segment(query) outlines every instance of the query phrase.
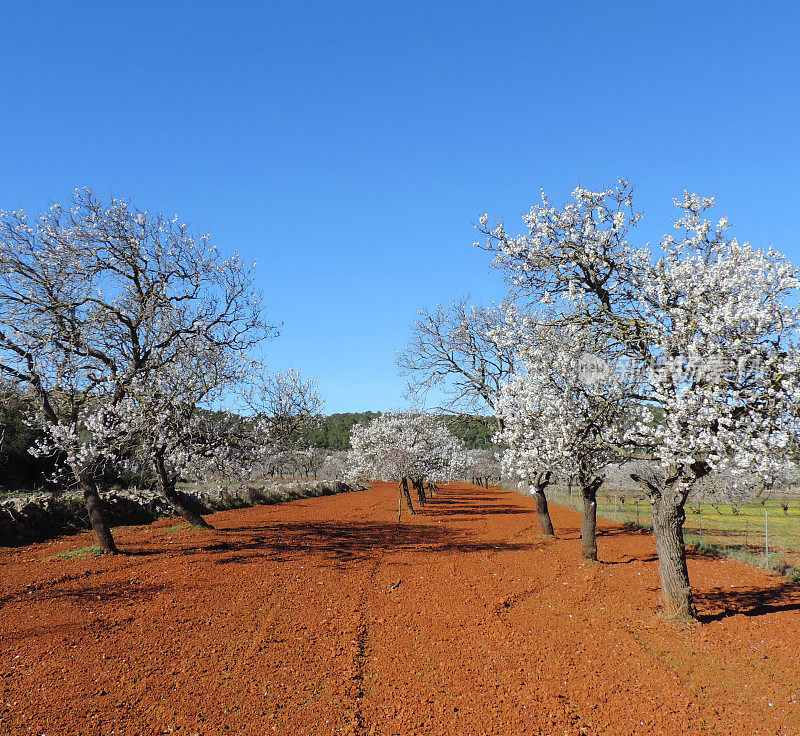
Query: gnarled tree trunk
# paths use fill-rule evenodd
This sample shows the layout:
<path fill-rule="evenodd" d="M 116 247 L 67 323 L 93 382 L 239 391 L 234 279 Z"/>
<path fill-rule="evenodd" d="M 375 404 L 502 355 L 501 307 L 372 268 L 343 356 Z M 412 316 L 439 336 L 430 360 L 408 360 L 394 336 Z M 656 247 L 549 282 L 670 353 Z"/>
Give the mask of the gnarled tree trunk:
<path fill-rule="evenodd" d="M 545 491 L 550 482 L 551 474 L 549 471 L 538 474 L 533 485 L 537 513 L 543 536 L 555 536 L 554 530 L 549 511 L 548 502 L 545 493 Z"/>
<path fill-rule="evenodd" d="M 97 545 L 104 553 L 115 554 L 119 552 L 108 524 L 106 508 L 99 494 L 93 478 L 88 471 L 83 471 L 78 474 L 78 482 L 83 493 L 84 501 Z"/>
<path fill-rule="evenodd" d="M 583 558 L 588 560 L 597 561 L 596 521 L 597 517 L 597 512 L 596 494 L 603 482 L 603 478 L 589 477 L 580 479 L 583 502 L 583 512 L 581 530 L 581 553 Z"/>
<path fill-rule="evenodd" d="M 408 485 L 408 480 L 405 476 L 401 479 L 400 488 L 401 493 L 405 498 L 407 507 L 411 514 L 415 513 Z"/>
<path fill-rule="evenodd" d="M 155 459 L 155 465 L 157 473 L 159 493 L 166 499 L 179 515 L 185 518 L 191 525 L 212 530 L 214 527 L 204 520 L 202 516 L 196 513 L 182 501 L 176 491 L 175 484 L 175 479 L 167 468 L 166 463 L 163 457 L 157 456 Z"/>
<path fill-rule="evenodd" d="M 668 491 L 653 505 L 653 525 L 658 557 L 665 617 L 672 619 L 697 618 L 688 572 L 683 532 L 685 517 L 683 502 L 679 500 L 679 495 Z"/>
<path fill-rule="evenodd" d="M 653 528 L 658 556 L 664 614 L 666 618 L 676 620 L 697 618 L 688 572 L 683 532 L 685 520 L 684 506 L 690 487 L 679 471 L 671 468 L 667 472 L 663 486 L 659 487 L 635 474 L 630 476 L 646 489 L 653 508 Z"/>
<path fill-rule="evenodd" d="M 425 506 L 427 500 L 425 491 L 424 486 L 424 482 L 421 480 L 412 480 L 412 484 L 416 490 L 418 501 L 421 506 Z"/>

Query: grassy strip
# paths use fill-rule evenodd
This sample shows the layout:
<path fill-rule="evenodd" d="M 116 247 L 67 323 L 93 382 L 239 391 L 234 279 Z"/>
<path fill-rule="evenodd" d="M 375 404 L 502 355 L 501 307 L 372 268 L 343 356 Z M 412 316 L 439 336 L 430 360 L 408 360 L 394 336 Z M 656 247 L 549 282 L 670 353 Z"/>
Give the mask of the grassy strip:
<path fill-rule="evenodd" d="M 686 546 L 702 553 L 733 560 L 781 574 L 794 582 L 800 582 L 800 568 L 786 559 L 785 554 L 800 556 L 800 502 L 794 497 L 787 504 L 786 499 L 769 499 L 765 503 L 733 504 L 687 503 L 687 522 L 684 528 L 684 539 Z M 637 509 L 637 494 L 631 493 L 609 492 L 598 497 L 597 517 L 652 533 L 652 517 L 650 504 L 640 497 Z M 581 499 L 576 493 L 570 497 L 561 487 L 549 494 L 550 503 L 581 511 Z M 770 554 L 758 550 L 764 548 L 764 528 L 765 510 L 768 522 Z M 512 485 L 506 485 L 508 490 L 518 490 Z M 782 548 L 781 552 L 774 551 L 777 546 Z"/>
<path fill-rule="evenodd" d="M 687 547 L 691 547 L 698 552 L 736 561 L 775 572 L 786 577 L 793 582 L 800 582 L 800 569 L 788 563 L 780 553 L 755 553 L 746 549 L 723 545 L 701 539 L 698 535 L 688 533 L 684 535 L 684 540 Z"/>
<path fill-rule="evenodd" d="M 79 549 L 63 551 L 55 555 L 54 557 L 64 559 L 85 559 L 91 557 L 98 557 L 103 555 L 104 553 L 98 546 L 88 546 Z"/>

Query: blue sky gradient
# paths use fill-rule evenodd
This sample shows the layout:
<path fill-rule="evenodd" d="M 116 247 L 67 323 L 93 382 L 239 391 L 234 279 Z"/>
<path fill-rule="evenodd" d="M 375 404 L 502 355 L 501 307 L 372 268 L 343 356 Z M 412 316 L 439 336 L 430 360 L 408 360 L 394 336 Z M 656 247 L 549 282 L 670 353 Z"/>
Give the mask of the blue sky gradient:
<path fill-rule="evenodd" d="M 329 412 L 402 408 L 403 381 L 394 365 L 395 352 L 405 344 L 417 309 L 468 294 L 483 302 L 502 297 L 502 284 L 474 242 L 473 223 L 484 210 L 514 231 L 542 188 L 562 202 L 576 184 L 600 189 L 625 176 L 637 185 L 638 205 L 648 216 L 639 230 L 643 241 L 656 241 L 671 226 L 671 200 L 685 189 L 718 196 L 719 214 L 729 214 L 739 238 L 781 250 L 800 263 L 796 222 L 800 157 L 800 54 L 797 49 L 800 7 L 796 2 L 595 2 L 559 3 L 387 3 L 33 2 L 7 5 L 2 12 L 0 151 L 0 208 L 37 211 L 81 186 L 132 199 L 141 208 L 177 213 L 199 232 L 210 231 L 217 245 L 258 260 L 258 279 L 271 318 L 284 321 L 283 334 L 266 349 L 274 368 L 294 367 L 317 379 Z"/>

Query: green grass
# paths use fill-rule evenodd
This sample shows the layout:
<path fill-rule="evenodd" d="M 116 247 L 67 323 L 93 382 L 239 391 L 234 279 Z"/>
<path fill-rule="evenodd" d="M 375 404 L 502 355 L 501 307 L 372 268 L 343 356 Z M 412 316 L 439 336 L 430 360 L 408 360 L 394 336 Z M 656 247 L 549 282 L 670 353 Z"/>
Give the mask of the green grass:
<path fill-rule="evenodd" d="M 195 530 L 203 530 L 207 528 L 197 524 L 192 524 L 185 522 L 179 523 L 169 527 L 164 528 L 164 532 L 170 533 L 174 533 L 182 531 Z"/>
<path fill-rule="evenodd" d="M 781 500 L 771 499 L 762 504 L 758 502 L 739 505 L 730 504 L 686 503 L 686 519 L 684 537 L 686 545 L 703 552 L 733 559 L 781 573 L 793 581 L 800 581 L 800 498 L 794 497 L 789 499 L 788 512 L 784 512 Z M 652 516 L 650 504 L 643 498 L 639 499 L 637 516 L 636 495 L 608 490 L 598 496 L 598 517 L 617 522 L 634 524 L 648 531 L 652 531 Z M 552 496 L 553 503 L 581 510 L 583 502 L 575 492 L 571 498 L 560 488 Z M 769 553 L 765 549 L 765 510 L 767 527 Z"/>
<path fill-rule="evenodd" d="M 792 499 L 789 503 L 788 513 L 783 512 L 780 500 L 769 500 L 763 505 L 759 502 L 738 506 L 738 513 L 734 513 L 735 506 L 731 504 L 687 503 L 685 509 L 686 513 L 685 534 L 699 537 L 700 541 L 729 546 L 734 545 L 757 552 L 764 549 L 766 511 L 770 551 L 782 551 L 800 554 L 800 499 Z M 636 496 L 624 496 L 626 503 L 621 502 L 622 495 L 609 492 L 598 497 L 598 516 L 614 521 L 625 523 L 637 523 L 641 526 L 652 525 L 651 505 L 644 499 L 639 499 L 637 520 Z M 566 494 L 559 493 L 553 496 L 553 503 L 571 506 L 580 510 L 580 500 L 574 493 L 571 505 Z"/>
<path fill-rule="evenodd" d="M 97 546 L 93 545 L 73 550 L 69 550 L 61 552 L 55 555 L 56 558 L 67 559 L 86 559 L 92 557 L 100 557 L 105 553 Z"/>

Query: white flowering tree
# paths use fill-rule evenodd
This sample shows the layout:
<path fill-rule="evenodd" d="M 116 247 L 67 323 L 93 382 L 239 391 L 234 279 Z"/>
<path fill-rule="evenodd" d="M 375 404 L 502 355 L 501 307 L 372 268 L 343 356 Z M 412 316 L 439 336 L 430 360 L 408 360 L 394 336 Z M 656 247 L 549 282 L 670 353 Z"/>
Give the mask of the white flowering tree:
<path fill-rule="evenodd" d="M 78 190 L 68 206 L 56 205 L 33 219 L 21 211 L 2 214 L 0 221 L 0 372 L 8 379 L 27 387 L 37 406 L 36 419 L 47 436 L 39 451 L 53 453 L 65 462 L 73 483 L 82 491 L 98 546 L 106 552 L 116 552 L 97 484 L 102 464 L 117 461 L 121 440 L 129 434 L 120 405 L 135 387 L 158 384 L 158 377 L 186 355 L 187 343 L 202 343 L 238 356 L 273 333 L 262 317 L 260 298 L 253 290 L 251 272 L 237 257 L 222 256 L 207 235 L 196 237 L 176 219 L 140 211 L 124 200 L 103 201 L 88 190 Z"/>
<path fill-rule="evenodd" d="M 354 472 L 370 479 L 397 482 L 400 493 L 405 499 L 409 512 L 415 513 L 410 493 L 409 482 L 416 491 L 420 505 L 426 503 L 425 483 L 435 484 L 448 481 L 466 469 L 466 452 L 461 442 L 436 418 L 430 415 L 412 412 L 382 414 L 367 425 L 357 425 L 353 427 L 350 440 L 351 444 L 350 459 Z"/>
<path fill-rule="evenodd" d="M 467 472 L 474 483 L 488 488 L 491 479 L 495 478 L 499 479 L 501 474 L 501 466 L 497 459 L 497 453 L 490 449 L 486 448 L 478 448 L 467 451 Z"/>
<path fill-rule="evenodd" d="M 680 236 L 666 235 L 660 244 L 664 254 L 657 259 L 648 248 L 632 246 L 627 239 L 641 216 L 632 209 L 632 188 L 624 181 L 615 189 L 599 192 L 575 189 L 572 202 L 558 209 L 544 196 L 525 218 L 527 234 L 507 235 L 502 223 L 490 229 L 482 216 L 480 228 L 516 299 L 538 314 L 540 320 L 554 326 L 578 325 L 590 328 L 616 361 L 617 370 L 632 371 L 643 376 L 642 404 L 651 407 L 658 420 L 640 420 L 625 434 L 625 446 L 631 453 L 658 461 L 662 472 L 655 481 L 633 474 L 650 496 L 665 611 L 668 617 L 696 616 L 687 569 L 683 539 L 684 505 L 693 485 L 710 471 L 733 466 L 737 471 L 768 472 L 777 448 L 785 445 L 794 429 L 797 388 L 796 332 L 798 313 L 790 298 L 798 289 L 797 270 L 779 253 L 754 249 L 730 237 L 726 217 L 714 223 L 705 217 L 715 201 L 688 193 L 675 202 L 682 214 L 676 223 Z"/>
<path fill-rule="evenodd" d="M 116 430 L 122 451 L 117 462 L 137 470 L 147 469 L 155 478 L 158 491 L 177 512 L 195 526 L 213 528 L 177 493 L 177 483 L 183 475 L 202 479 L 220 465 L 229 465 L 233 454 L 230 449 L 228 430 L 236 421 L 230 412 L 220 414 L 212 411 L 215 402 L 225 393 L 238 389 L 249 364 L 216 345 L 210 345 L 204 340 L 184 340 L 184 353 L 159 370 L 139 377 L 133 382 L 116 408 Z"/>
<path fill-rule="evenodd" d="M 430 389 L 440 388 L 445 400 L 440 410 L 456 413 L 472 413 L 488 409 L 494 414 L 496 400 L 502 383 L 513 371 L 513 348 L 497 339 L 497 335 L 508 319 L 510 305 L 486 307 L 472 305 L 465 299 L 457 299 L 449 306 L 438 305 L 434 310 L 421 310 L 412 330 L 412 335 L 406 348 L 398 354 L 397 363 L 403 373 L 409 376 L 408 387 L 409 396 L 423 404 Z"/>
<path fill-rule="evenodd" d="M 351 479 L 354 473 L 350 463 L 350 455 L 348 451 L 344 450 L 327 452 L 325 459 L 318 472 L 323 479 L 346 481 Z"/>
<path fill-rule="evenodd" d="M 545 534 L 553 534 L 544 493 L 552 473 L 578 480 L 583 501 L 583 515 L 581 531 L 582 557 L 597 560 L 596 521 L 596 496 L 605 479 L 605 469 L 624 460 L 627 454 L 622 445 L 624 426 L 640 414 L 643 409 L 636 402 L 636 387 L 611 370 L 596 355 L 600 348 L 591 332 L 584 327 L 566 326 L 554 328 L 528 321 L 521 330 L 510 336 L 518 347 L 521 366 L 517 374 L 503 385 L 497 411 L 504 421 L 504 429 L 496 438 L 508 447 L 502 456 L 505 474 L 528 480 L 540 511 L 540 521 Z"/>
<path fill-rule="evenodd" d="M 223 483 L 243 483 L 259 477 L 278 474 L 286 468 L 316 475 L 324 459 L 317 450 L 303 443 L 302 432 L 318 420 L 323 401 L 319 395 L 315 381 L 303 378 L 297 370 L 272 373 L 259 360 L 238 361 L 237 371 L 242 373 L 235 383 L 222 384 L 229 398 L 236 398 L 246 409 L 246 413 L 238 414 L 228 409 L 223 412 L 211 412 L 212 404 L 206 399 L 206 411 L 196 416 L 195 424 L 201 432 L 193 431 L 192 425 L 184 424 L 185 434 L 175 456 L 177 462 L 187 453 L 188 465 L 183 466 L 178 462 L 173 463 L 175 478 L 182 467 L 194 477 L 208 482 L 212 477 Z M 207 398 L 216 398 L 217 390 Z M 235 397 L 231 397 L 232 390 L 237 392 Z"/>
<path fill-rule="evenodd" d="M 269 373 L 264 368 L 254 367 L 245 394 L 245 402 L 255 418 L 255 429 L 258 443 L 269 450 L 278 463 L 282 462 L 292 464 L 294 455 L 298 453 L 307 454 L 308 447 L 302 445 L 303 433 L 314 426 L 319 420 L 324 403 L 318 391 L 316 380 L 303 378 L 299 371 L 292 369 L 283 372 Z"/>

